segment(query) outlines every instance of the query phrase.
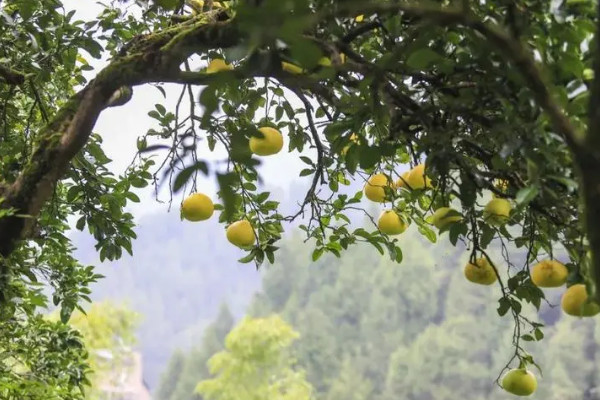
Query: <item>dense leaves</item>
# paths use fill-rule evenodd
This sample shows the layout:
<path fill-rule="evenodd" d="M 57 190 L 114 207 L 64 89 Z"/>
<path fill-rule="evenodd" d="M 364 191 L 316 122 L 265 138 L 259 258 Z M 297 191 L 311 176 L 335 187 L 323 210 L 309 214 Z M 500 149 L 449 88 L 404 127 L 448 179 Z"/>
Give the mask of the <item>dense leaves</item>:
<path fill-rule="evenodd" d="M 593 282 L 600 283 L 600 210 L 597 113 L 600 85 L 593 79 L 595 8 L 593 1 L 436 1 L 424 2 L 297 0 L 198 2 L 172 1 L 122 1 L 103 6 L 100 15 L 88 21 L 76 21 L 58 0 L 9 0 L 2 3 L 0 33 L 1 118 L 0 123 L 0 323 L 18 323 L 34 332 L 45 327 L 40 321 L 38 310 L 49 302 L 42 286 L 51 285 L 53 305 L 59 306 L 62 323 L 89 297 L 89 285 L 101 277 L 72 258 L 68 217 L 76 217 L 75 228 L 88 231 L 95 238 L 100 259 L 117 260 L 125 251 L 132 254 L 133 216 L 125 210 L 128 203 L 139 201 L 133 188 L 165 184 L 176 193 L 196 192 L 199 173 L 214 177 L 219 185 L 219 221 L 225 224 L 248 218 L 259 238 L 242 262 L 274 263 L 285 225 L 294 222 L 314 245 L 311 257 L 316 262 L 329 253 L 339 257 L 354 244 L 365 242 L 397 263 L 407 257 L 397 239 L 381 232 L 361 190 L 372 174 L 385 173 L 396 183 L 406 169 L 424 165 L 425 186 L 410 178 L 403 184 L 385 188 L 385 207 L 392 208 L 432 243 L 447 230 L 451 244 L 468 243 L 470 261 L 482 256 L 491 261 L 500 286 L 498 314 L 513 317 L 515 362 L 534 363 L 518 341 L 541 337 L 538 324 L 523 316 L 528 303 L 539 309 L 544 293 L 531 283 L 528 265 L 563 251 L 568 255 L 569 284 L 585 282 L 592 297 L 600 298 Z M 100 135 L 93 134 L 93 125 L 104 107 L 126 106 L 133 85 L 153 84 L 166 96 L 162 83 L 179 83 L 181 91 L 172 110 L 160 103 L 147 113 L 156 126 L 140 135 L 134 163 L 121 177 L 109 173 Z M 261 126 L 275 127 L 284 134 L 285 150 L 306 164 L 300 174 L 311 181 L 295 212 L 282 213 L 278 199 L 261 188 L 260 159 L 251 155 L 247 144 Z M 452 206 L 463 219 L 436 232 L 429 218 L 442 206 Z M 485 208 L 492 195 L 513 210 L 500 218 Z M 0 349 L 19 343 L 20 330 L 9 330 L 0 340 Z M 221 58 L 231 65 L 216 73 L 204 69 L 207 62 Z M 209 165 L 199 154 L 206 147 L 223 159 Z M 500 243 L 502 257 L 491 260 L 488 253 L 492 243 Z M 68 392 L 86 380 L 82 378 L 59 383 Z M 105 59 L 107 67 L 95 71 L 88 58 Z M 65 353 L 50 352 L 58 365 L 70 362 Z M 369 223 L 357 226 L 351 218 L 365 214 Z M 48 344 L 41 342 L 32 348 L 38 351 Z"/>

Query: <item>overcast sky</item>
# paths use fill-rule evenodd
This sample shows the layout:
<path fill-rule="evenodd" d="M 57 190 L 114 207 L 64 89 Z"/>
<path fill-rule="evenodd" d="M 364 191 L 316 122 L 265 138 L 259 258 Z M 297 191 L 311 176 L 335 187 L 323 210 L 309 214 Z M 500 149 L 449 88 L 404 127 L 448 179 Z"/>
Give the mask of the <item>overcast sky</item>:
<path fill-rule="evenodd" d="M 106 153 L 113 161 L 110 168 L 117 173 L 122 173 L 132 160 L 136 152 L 136 140 L 150 128 L 155 127 L 152 120 L 147 114 L 158 103 L 174 105 L 181 89 L 179 85 L 166 85 L 167 97 L 166 102 L 156 88 L 147 85 L 134 88 L 134 95 L 131 101 L 124 106 L 107 109 L 101 115 L 95 127 L 94 131 L 102 136 Z M 286 189 L 291 181 L 298 179 L 298 174 L 303 165 L 296 154 L 289 154 L 284 151 L 278 154 L 267 158 L 262 158 L 263 164 L 260 168 L 261 175 L 266 183 Z M 102 9 L 95 0 L 64 0 L 65 7 L 69 10 L 73 8 L 77 12 L 75 18 L 85 20 L 93 19 Z M 153 200 L 154 193 L 152 188 L 147 188 L 138 193 L 142 199 L 141 204 L 132 206 L 132 210 L 138 218 L 145 214 L 162 210 L 167 211 L 167 206 Z M 197 189 L 211 196 L 216 200 L 216 184 L 213 178 L 200 178 Z M 223 154 L 212 154 L 205 148 L 201 148 L 198 156 L 208 160 L 222 158 Z M 92 78 L 105 63 L 87 57 L 89 62 L 97 68 L 89 73 L 87 78 Z M 179 207 L 178 199 L 174 206 Z"/>

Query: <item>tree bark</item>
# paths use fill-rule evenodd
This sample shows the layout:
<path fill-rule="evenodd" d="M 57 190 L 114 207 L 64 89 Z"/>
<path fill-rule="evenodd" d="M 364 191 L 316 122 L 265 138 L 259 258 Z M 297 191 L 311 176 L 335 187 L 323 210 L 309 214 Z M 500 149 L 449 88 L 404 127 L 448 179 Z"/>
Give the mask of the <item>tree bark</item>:
<path fill-rule="evenodd" d="M 236 26 L 229 22 L 221 22 L 202 24 L 192 21 L 159 33 L 150 34 L 133 40 L 124 52 L 99 73 L 82 91 L 72 97 L 39 134 L 39 140 L 30 158 L 15 181 L 3 190 L 1 208 L 15 210 L 14 214 L 0 219 L 0 258 L 7 257 L 11 254 L 20 240 L 26 238 L 41 209 L 51 196 L 56 184 L 62 177 L 73 158 L 85 145 L 101 112 L 107 107 L 110 98 L 121 86 L 135 86 L 150 82 L 166 82 L 178 80 L 180 72 L 179 65 L 194 53 L 205 51 L 210 48 L 223 48 L 233 46 L 239 42 L 240 36 Z M 9 273 L 5 269 L 0 272 L 3 276 Z"/>
<path fill-rule="evenodd" d="M 595 282 L 595 299 L 600 303 L 600 124 L 600 0 L 597 3 L 597 22 L 594 40 L 595 46 L 594 63 L 593 67 L 595 76 L 592 83 L 590 100 L 588 112 L 589 117 L 588 130 L 583 145 L 579 148 L 579 152 L 575 154 L 581 177 L 581 189 L 584 207 L 584 218 L 592 259 L 590 277 Z"/>

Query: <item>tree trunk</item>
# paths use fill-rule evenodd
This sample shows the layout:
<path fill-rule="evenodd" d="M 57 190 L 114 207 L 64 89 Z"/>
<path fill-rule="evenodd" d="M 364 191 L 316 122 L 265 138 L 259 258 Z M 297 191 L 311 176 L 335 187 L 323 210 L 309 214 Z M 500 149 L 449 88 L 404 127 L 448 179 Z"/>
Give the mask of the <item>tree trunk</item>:
<path fill-rule="evenodd" d="M 599 149 L 591 149 L 583 154 L 579 155 L 577 162 L 580 168 L 581 180 L 581 195 L 583 200 L 584 210 L 582 217 L 585 224 L 592 257 L 591 269 L 589 272 L 590 278 L 594 281 L 596 289 L 595 298 L 600 302 L 600 154 Z"/>

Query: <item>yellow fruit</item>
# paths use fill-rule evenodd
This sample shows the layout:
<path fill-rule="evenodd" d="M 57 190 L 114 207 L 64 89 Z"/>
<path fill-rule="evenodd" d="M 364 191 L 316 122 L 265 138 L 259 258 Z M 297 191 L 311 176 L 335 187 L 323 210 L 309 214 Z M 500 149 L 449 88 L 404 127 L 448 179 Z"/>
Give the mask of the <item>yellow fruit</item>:
<path fill-rule="evenodd" d="M 507 372 L 502 381 L 502 386 L 505 391 L 518 396 L 528 396 L 534 393 L 537 388 L 537 381 L 535 376 L 533 373 L 523 368 L 521 369 L 513 369 Z"/>
<path fill-rule="evenodd" d="M 425 164 L 420 164 L 413 168 L 408 176 L 407 182 L 411 189 L 415 189 L 432 188 L 431 181 L 425 174 Z"/>
<path fill-rule="evenodd" d="M 511 211 L 512 207 L 510 203 L 507 199 L 499 198 L 494 198 L 486 205 L 483 212 L 484 220 L 491 225 L 500 226 L 507 222 Z"/>
<path fill-rule="evenodd" d="M 355 21 L 358 22 L 362 22 L 364 19 L 364 15 L 359 15 L 355 17 Z"/>
<path fill-rule="evenodd" d="M 195 14 L 203 12 L 204 2 L 203 0 L 188 0 L 187 2 L 188 4 L 193 10 Z"/>
<path fill-rule="evenodd" d="M 304 70 L 300 67 L 294 64 L 293 64 L 283 61 L 281 64 L 283 70 L 290 73 L 295 74 L 300 74 L 304 73 Z"/>
<path fill-rule="evenodd" d="M 276 129 L 269 127 L 262 127 L 258 129 L 263 135 L 263 137 L 258 137 L 254 136 L 250 138 L 249 143 L 250 150 L 255 154 L 261 156 L 266 156 L 273 155 L 281 151 L 283 147 L 283 138 L 281 133 Z"/>
<path fill-rule="evenodd" d="M 381 232 L 390 235 L 397 235 L 403 233 L 407 229 L 408 225 L 405 221 L 399 214 L 392 210 L 384 210 L 381 214 L 378 220 L 378 227 Z"/>
<path fill-rule="evenodd" d="M 476 259 L 476 264 L 468 262 L 464 270 L 464 274 L 467 280 L 477 284 L 486 285 L 490 285 L 496 282 L 497 278 L 496 274 L 493 268 L 485 257 Z"/>
<path fill-rule="evenodd" d="M 364 188 L 364 193 L 367 198 L 372 201 L 377 202 L 384 202 L 386 199 L 386 194 L 385 187 L 392 189 L 392 183 L 388 177 L 382 173 L 378 173 L 370 177 L 367 182 Z"/>
<path fill-rule="evenodd" d="M 401 176 L 395 183 L 395 187 L 399 189 L 399 188 L 406 187 L 409 175 L 410 175 L 410 171 L 405 171 Z"/>
<path fill-rule="evenodd" d="M 253 228 L 250 222 L 246 220 L 240 220 L 229 225 L 226 230 L 226 236 L 229 242 L 241 248 L 246 248 L 250 247 L 254 245 L 256 241 L 256 236 Z"/>
<path fill-rule="evenodd" d="M 341 64 L 344 64 L 346 61 L 346 55 L 344 53 L 340 53 L 340 56 L 339 54 Z"/>
<path fill-rule="evenodd" d="M 224 60 L 222 59 L 213 59 L 215 60 L 211 60 L 207 68 L 206 69 L 206 73 L 214 73 L 222 71 L 231 70 L 233 70 L 233 66 L 229 64 L 226 64 Z"/>
<path fill-rule="evenodd" d="M 358 144 L 359 144 L 359 140 L 358 136 L 354 133 L 352 133 L 352 134 L 349 139 L 350 139 L 350 141 L 355 143 Z M 350 147 L 350 145 L 346 145 L 341 151 L 341 154 L 344 155 L 346 154 Z"/>
<path fill-rule="evenodd" d="M 567 281 L 568 269 L 561 263 L 555 260 L 544 260 L 534 265 L 531 271 L 531 278 L 534 284 L 539 287 L 560 287 Z"/>
<path fill-rule="evenodd" d="M 501 179 L 496 179 L 494 185 L 499 191 L 504 192 L 508 189 L 509 183 L 507 180 Z"/>
<path fill-rule="evenodd" d="M 442 229 L 452 223 L 462 220 L 462 216 L 458 215 L 447 215 L 452 211 L 456 211 L 449 207 L 442 207 L 435 211 L 435 212 L 432 216 L 431 220 L 433 225 L 437 227 L 438 229 Z"/>
<path fill-rule="evenodd" d="M 600 306 L 594 302 L 587 302 L 588 298 L 587 290 L 585 284 L 576 284 L 569 287 L 562 296 L 561 305 L 562 308 L 565 313 L 572 316 L 587 317 L 594 316 L 600 312 Z"/>
<path fill-rule="evenodd" d="M 223 5 L 219 2 L 213 2 L 213 9 L 223 8 Z"/>
<path fill-rule="evenodd" d="M 327 57 L 322 57 L 319 61 L 319 63 L 318 64 L 325 67 L 328 67 L 332 65 L 331 59 Z"/>
<path fill-rule="evenodd" d="M 212 215 L 214 211 L 214 206 L 212 200 L 204 194 L 200 193 L 194 193 L 184 200 L 181 207 L 181 215 L 186 219 L 190 221 L 201 221 L 209 219 Z"/>

